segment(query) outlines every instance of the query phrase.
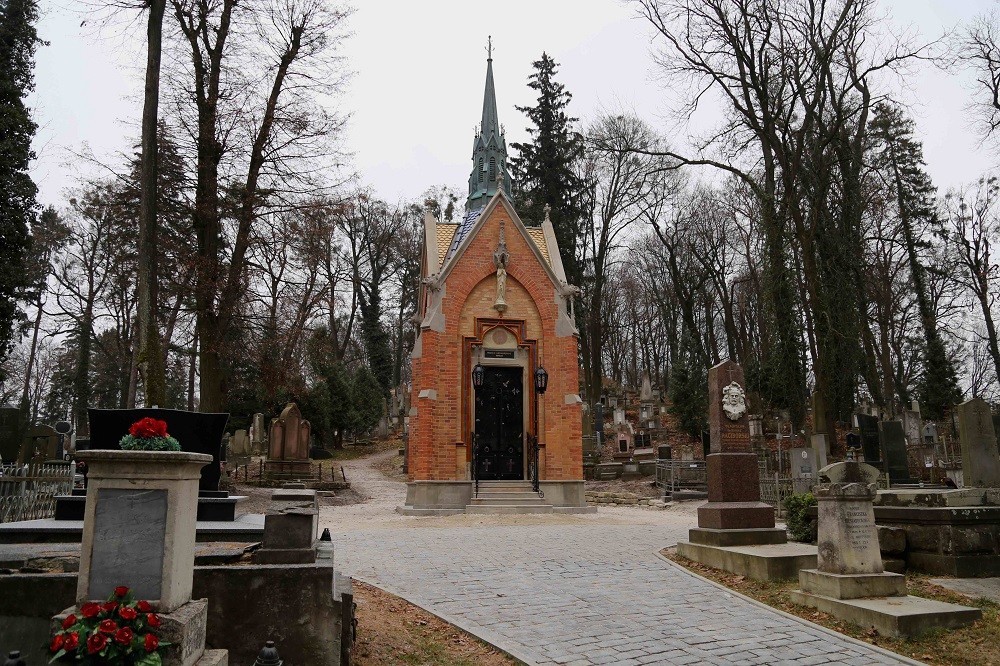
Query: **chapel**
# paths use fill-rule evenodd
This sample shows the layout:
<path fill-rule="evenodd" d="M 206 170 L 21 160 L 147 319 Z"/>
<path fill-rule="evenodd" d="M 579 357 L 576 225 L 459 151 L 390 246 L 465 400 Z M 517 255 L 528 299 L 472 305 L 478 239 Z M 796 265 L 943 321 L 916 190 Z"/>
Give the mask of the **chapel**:
<path fill-rule="evenodd" d="M 568 285 L 551 220 L 522 221 L 511 203 L 507 148 L 497 114 L 492 55 L 488 56 L 481 124 L 473 140 L 466 214 L 458 223 L 447 223 L 425 212 L 417 336 L 412 356 L 412 393 L 407 451 L 408 487 L 406 505 L 398 511 L 412 515 L 455 513 L 565 512 L 586 511 L 583 481 L 578 352 L 578 331 L 574 323 L 573 299 L 578 287 Z"/>

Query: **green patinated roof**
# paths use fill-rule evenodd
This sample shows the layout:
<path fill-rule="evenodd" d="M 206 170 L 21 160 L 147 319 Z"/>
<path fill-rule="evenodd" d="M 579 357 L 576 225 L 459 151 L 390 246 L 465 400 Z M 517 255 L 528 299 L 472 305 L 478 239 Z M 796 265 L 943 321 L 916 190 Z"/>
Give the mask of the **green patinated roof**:
<path fill-rule="evenodd" d="M 507 166 L 507 153 L 504 135 L 498 119 L 494 79 L 492 65 L 493 60 L 490 56 L 487 61 L 487 67 L 481 124 L 473 144 L 472 167 L 469 182 L 469 190 L 467 210 L 472 211 L 483 207 L 496 192 L 502 173 L 504 193 L 510 196 L 511 179 Z"/>

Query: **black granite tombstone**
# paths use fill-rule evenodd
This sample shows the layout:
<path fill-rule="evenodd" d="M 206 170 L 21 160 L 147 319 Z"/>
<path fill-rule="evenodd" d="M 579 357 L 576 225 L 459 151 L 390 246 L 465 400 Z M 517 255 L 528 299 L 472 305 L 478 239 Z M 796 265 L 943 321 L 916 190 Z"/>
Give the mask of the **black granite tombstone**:
<path fill-rule="evenodd" d="M 906 441 L 902 421 L 882 421 L 879 425 L 879 429 L 883 458 L 885 462 L 885 468 L 889 475 L 890 484 L 906 484 L 914 482 L 909 473 L 909 469 L 906 446 Z"/>
<path fill-rule="evenodd" d="M 13 407 L 0 407 L 0 458 L 5 463 L 11 463 L 16 462 L 21 452 L 23 432 L 23 413 L 21 409 Z"/>
<path fill-rule="evenodd" d="M 202 495 L 218 490 L 221 474 L 220 461 L 224 460 L 222 449 L 222 437 L 229 417 L 228 413 L 203 413 L 156 408 L 117 410 L 89 409 L 90 436 L 89 449 L 119 449 L 119 442 L 127 433 L 132 424 L 144 417 L 151 417 L 166 421 L 168 433 L 179 442 L 182 450 L 186 452 L 211 454 L 214 461 L 202 468 L 199 489 Z"/>
<path fill-rule="evenodd" d="M 880 458 L 880 450 L 879 421 L 877 417 L 865 414 L 857 414 L 856 417 L 858 425 L 864 462 L 881 469 Z"/>

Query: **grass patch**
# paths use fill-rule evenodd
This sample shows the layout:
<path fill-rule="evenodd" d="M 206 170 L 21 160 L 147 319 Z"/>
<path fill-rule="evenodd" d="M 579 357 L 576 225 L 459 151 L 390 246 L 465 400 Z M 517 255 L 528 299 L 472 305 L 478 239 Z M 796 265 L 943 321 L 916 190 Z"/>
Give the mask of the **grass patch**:
<path fill-rule="evenodd" d="M 927 575 L 907 574 L 907 588 L 910 595 L 980 608 L 984 614 L 982 620 L 960 629 L 934 631 L 916 639 L 898 639 L 881 636 L 872 629 L 839 620 L 833 616 L 814 609 L 793 604 L 787 593 L 798 588 L 798 581 L 765 582 L 715 569 L 678 556 L 673 548 L 663 550 L 662 554 L 674 562 L 702 576 L 768 605 L 840 633 L 935 666 L 1000 666 L 1000 605 L 988 599 L 973 599 L 931 583 Z"/>

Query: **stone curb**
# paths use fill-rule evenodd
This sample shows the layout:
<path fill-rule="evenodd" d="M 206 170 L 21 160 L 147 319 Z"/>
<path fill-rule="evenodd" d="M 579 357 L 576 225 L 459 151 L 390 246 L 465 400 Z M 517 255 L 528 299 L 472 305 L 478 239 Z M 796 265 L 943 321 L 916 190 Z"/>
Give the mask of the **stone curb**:
<path fill-rule="evenodd" d="M 535 663 L 532 659 L 519 653 L 520 651 L 502 647 L 497 643 L 504 638 L 491 631 L 471 630 L 460 621 L 452 617 L 430 609 L 399 591 L 380 583 L 376 583 L 359 576 L 350 576 L 354 579 L 398 597 L 411 604 L 470 635 L 527 666 Z"/>
<path fill-rule="evenodd" d="M 896 659 L 901 663 L 913 666 L 928 666 L 923 662 L 917 661 L 886 649 L 857 639 L 830 629 L 768 605 L 751 597 L 742 594 L 723 585 L 689 570 L 681 565 L 674 562 L 660 553 L 656 552 L 657 557 L 672 567 L 676 568 L 691 576 L 752 604 L 777 614 L 783 617 L 836 638 Z"/>

